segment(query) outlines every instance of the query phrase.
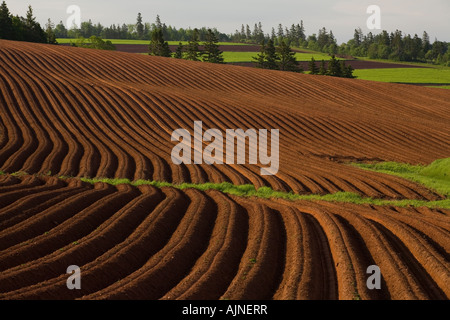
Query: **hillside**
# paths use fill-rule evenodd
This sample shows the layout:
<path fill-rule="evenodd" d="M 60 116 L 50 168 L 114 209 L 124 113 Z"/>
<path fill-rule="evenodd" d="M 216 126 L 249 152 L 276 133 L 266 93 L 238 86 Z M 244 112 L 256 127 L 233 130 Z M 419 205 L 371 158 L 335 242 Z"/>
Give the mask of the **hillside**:
<path fill-rule="evenodd" d="M 450 91 L 430 88 L 273 71 L 105 51 L 0 40 L 0 170 L 6 174 L 0 175 L 0 299 L 74 299 L 354 299 L 449 299 L 450 211 L 438 209 L 343 204 L 320 201 L 295 201 L 240 198 L 215 191 L 181 190 L 169 187 L 90 184 L 80 181 L 81 177 L 128 178 L 172 182 L 251 184 L 301 194 L 325 194 L 346 191 L 374 198 L 436 200 L 445 197 L 416 183 L 397 177 L 349 166 L 346 162 L 393 161 L 426 165 L 437 159 L 450 157 Z M 260 165 L 174 165 L 171 159 L 171 132 L 183 127 L 192 133 L 194 121 L 203 121 L 203 129 L 280 129 L 279 172 L 272 176 L 260 176 Z M 83 271 L 83 290 L 68 291 L 65 286 L 67 265 L 79 265 Z M 374 263 L 382 269 L 382 290 L 368 290 L 366 268 Z"/>

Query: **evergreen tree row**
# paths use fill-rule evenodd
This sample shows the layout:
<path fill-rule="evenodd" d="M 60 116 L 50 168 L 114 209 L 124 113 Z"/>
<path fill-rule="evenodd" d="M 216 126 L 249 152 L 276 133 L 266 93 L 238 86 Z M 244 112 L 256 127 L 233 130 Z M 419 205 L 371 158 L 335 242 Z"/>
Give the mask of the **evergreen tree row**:
<path fill-rule="evenodd" d="M 109 27 L 104 27 L 99 23 L 93 24 L 91 20 L 82 22 L 80 27 L 72 27 L 66 28 L 62 22 L 55 26 L 49 19 L 44 30 L 35 19 L 30 5 L 26 17 L 15 16 L 10 13 L 4 0 L 0 6 L 0 39 L 5 39 L 47 43 L 56 43 L 56 38 L 89 38 L 93 36 L 109 39 L 132 39 L 153 40 L 153 34 L 155 30 L 159 30 L 166 41 L 187 41 L 197 36 L 199 41 L 207 41 L 211 30 L 219 41 L 230 41 L 260 44 L 263 40 L 267 45 L 269 40 L 276 46 L 282 47 L 285 45 L 299 47 L 327 53 L 331 55 L 345 55 L 367 57 L 374 59 L 387 59 L 397 61 L 418 61 L 439 64 L 450 65 L 450 43 L 435 40 L 432 44 L 429 35 L 424 31 L 422 36 L 405 34 L 398 30 L 390 33 L 384 30 L 376 36 L 370 32 L 365 36 L 360 28 L 355 29 L 354 36 L 348 42 L 338 45 L 332 31 L 322 27 L 317 33 L 306 36 L 303 20 L 289 28 L 279 24 L 277 29 L 273 28 L 270 34 L 264 33 L 261 22 L 254 24 L 253 29 L 248 25 L 241 25 L 241 30 L 236 30 L 234 34 L 227 35 L 214 28 L 186 29 L 169 26 L 162 22 L 158 14 L 154 23 L 144 22 L 141 13 L 137 14 L 136 22 L 132 24 L 114 24 Z M 184 56 L 185 52 L 178 52 L 179 55 Z M 195 59 L 194 55 L 190 54 L 190 59 Z"/>
<path fill-rule="evenodd" d="M 187 41 L 192 37 L 193 29 L 189 28 L 187 29 L 168 26 L 161 21 L 161 20 L 158 14 L 154 23 L 144 22 L 141 13 L 138 13 L 135 24 L 114 24 L 108 27 L 103 26 L 99 23 L 95 24 L 90 20 L 82 22 L 80 27 L 71 27 L 66 28 L 62 21 L 56 26 L 54 31 L 57 38 L 74 38 L 83 37 L 88 38 L 94 35 L 106 39 L 127 39 L 148 40 L 152 40 L 153 31 L 157 30 L 161 30 L 163 37 L 166 41 Z M 212 29 L 219 41 L 230 41 L 229 37 L 225 34 L 220 32 L 215 28 Z M 208 33 L 208 28 L 203 27 L 197 30 L 200 41 L 205 41 Z"/>
<path fill-rule="evenodd" d="M 275 47 L 274 41 L 270 38 L 266 43 L 263 39 L 261 42 L 261 48 L 259 53 L 253 60 L 258 68 L 287 71 L 298 72 L 303 72 L 298 63 L 295 56 L 295 52 L 292 52 L 290 45 L 286 41 L 282 40 L 279 46 Z"/>
<path fill-rule="evenodd" d="M 308 67 L 310 74 L 317 75 L 325 75 L 338 77 L 351 78 L 356 78 L 353 74 L 353 67 L 350 65 L 346 65 L 344 60 L 340 60 L 340 61 L 336 59 L 335 55 L 332 55 L 331 59 L 328 61 L 328 65 L 326 68 L 325 60 L 321 61 L 320 67 L 317 67 L 314 57 L 312 57 L 309 63 Z"/>
<path fill-rule="evenodd" d="M 45 30 L 43 30 L 39 23 L 36 20 L 33 14 L 33 10 L 31 6 L 29 6 L 25 17 L 15 16 L 10 13 L 5 1 L 4 0 L 0 6 L 0 39 L 13 40 L 53 44 L 56 43 L 56 38 L 53 29 L 53 25 L 49 19 Z"/>
<path fill-rule="evenodd" d="M 414 36 L 404 34 L 399 30 L 389 33 L 385 30 L 375 36 L 370 32 L 365 36 L 359 27 L 355 30 L 353 39 L 341 45 L 338 50 L 340 54 L 345 54 L 355 56 L 362 56 L 374 59 L 387 59 L 397 61 L 415 61 L 428 62 L 438 64 L 446 64 L 450 66 L 450 43 L 439 41 L 436 38 L 432 45 L 428 34 L 425 30 L 420 38 L 416 33 Z"/>
<path fill-rule="evenodd" d="M 201 61 L 213 63 L 224 63 L 223 52 L 219 49 L 218 40 L 215 33 L 210 29 L 208 29 L 203 44 L 203 49 L 200 51 L 200 42 L 198 29 L 194 29 L 188 44 L 185 46 L 180 42 L 175 52 L 173 54 L 171 51 L 167 41 L 164 40 L 162 29 L 155 29 L 152 33 L 152 38 L 149 47 L 149 55 L 167 57 L 172 57 L 180 59 L 184 59 L 194 61 Z"/>

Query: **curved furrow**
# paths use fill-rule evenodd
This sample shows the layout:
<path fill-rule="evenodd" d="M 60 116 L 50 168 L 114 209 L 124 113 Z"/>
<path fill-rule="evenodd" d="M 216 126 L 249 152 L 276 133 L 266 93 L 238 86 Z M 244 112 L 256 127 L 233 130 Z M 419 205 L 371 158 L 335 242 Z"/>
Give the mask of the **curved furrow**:
<path fill-rule="evenodd" d="M 21 198 L 19 203 L 13 203 L 0 209 L 0 230 L 6 229 L 25 220 L 49 207 L 56 205 L 62 201 L 74 195 L 89 189 L 88 185 L 76 179 L 72 179 L 67 182 L 67 186 L 56 190 L 50 190 L 27 196 Z"/>
<path fill-rule="evenodd" d="M 396 247 L 396 249 L 403 257 L 408 266 L 408 272 L 420 288 L 424 295 L 423 299 L 449 299 L 450 293 L 447 284 L 450 279 L 450 264 L 448 257 L 442 256 L 424 239 L 412 229 L 403 223 L 399 223 L 391 218 L 387 218 L 384 214 L 382 220 L 378 215 L 370 216 L 375 222 L 384 234 L 389 238 L 391 243 Z M 446 239 L 450 240 L 450 233 Z"/>
<path fill-rule="evenodd" d="M 30 88 L 34 88 L 33 93 L 35 97 L 35 101 L 39 101 L 42 107 L 42 111 L 38 108 L 35 109 L 36 119 L 40 119 L 41 122 L 40 127 L 45 128 L 46 134 L 53 143 L 53 147 L 52 151 L 44 152 L 43 153 L 42 157 L 45 157 L 41 164 L 44 168 L 50 168 L 57 172 L 60 170 L 59 166 L 62 160 L 67 153 L 68 149 L 68 144 L 62 139 L 60 139 L 61 132 L 55 128 L 54 123 L 57 127 L 59 123 L 57 118 L 52 120 L 52 110 L 47 106 L 51 105 L 55 106 L 58 104 L 52 99 L 52 95 L 45 85 L 46 82 L 48 82 L 46 78 L 41 76 L 40 72 L 32 72 L 32 69 L 26 67 L 26 65 L 23 60 L 19 65 L 23 66 L 21 69 L 20 77 L 25 79 L 25 75 L 30 78 L 27 82 Z M 33 170 L 29 169 L 28 170 L 25 164 L 25 171 L 33 172 Z"/>
<path fill-rule="evenodd" d="M 13 268 L 7 271 L 4 276 L 0 278 L 0 283 L 6 286 L 16 294 L 23 294 L 26 290 L 27 286 L 31 286 L 36 283 L 39 289 L 39 282 L 44 283 L 44 287 L 49 286 L 49 295 L 53 294 L 52 298 L 66 296 L 59 286 L 54 287 L 52 283 L 58 282 L 59 271 L 74 263 L 80 265 L 95 262 L 98 257 L 126 239 L 145 218 L 148 213 L 160 203 L 163 197 L 159 190 L 149 186 L 139 188 L 142 193 L 138 194 L 136 189 L 125 186 L 119 188 L 116 192 L 81 211 L 75 216 L 51 231 L 48 236 L 36 238 L 34 249 L 50 246 L 56 251 L 40 252 L 42 258 L 38 258 L 32 263 L 19 268 Z M 20 283 L 10 282 L 11 278 L 20 279 Z M 31 292 L 30 298 L 40 293 Z M 51 291 L 60 290 L 59 294 Z M 48 270 L 49 263 L 53 268 Z M 57 250 L 60 245 L 61 249 Z"/>
<path fill-rule="evenodd" d="M 14 176 L 7 174 L 0 174 L 0 190 L 2 190 L 1 188 L 5 187 L 9 187 L 11 186 L 20 184 L 23 181 L 18 178 Z"/>
<path fill-rule="evenodd" d="M 374 220 L 372 216 L 375 211 L 369 206 L 349 206 L 349 210 L 338 213 L 352 224 L 357 231 L 362 235 L 366 245 L 370 252 L 376 265 L 380 268 L 383 282 L 385 282 L 391 299 L 398 300 L 427 299 L 427 291 L 441 290 L 434 285 L 431 289 L 424 289 L 417 279 L 425 279 L 429 280 L 429 276 L 427 272 L 420 273 L 420 268 L 410 252 L 401 241 L 392 234 L 392 232 Z M 331 203 L 323 203 L 324 206 L 331 208 L 330 210 L 341 211 L 336 205 Z M 415 270 L 410 271 L 411 266 L 414 266 Z M 354 214 L 350 214 L 352 210 L 356 210 Z"/>
<path fill-rule="evenodd" d="M 305 211 L 315 219 L 317 224 L 322 228 L 328 240 L 330 249 L 332 253 L 332 257 L 333 265 L 329 266 L 331 261 L 328 262 L 328 268 L 335 268 L 336 279 L 337 281 L 337 292 L 329 292 L 337 295 L 339 299 L 349 300 L 353 298 L 355 289 L 352 285 L 355 281 L 355 277 L 351 259 L 349 243 L 349 236 L 347 231 L 340 223 L 333 214 L 321 209 L 308 211 L 304 209 L 302 210 Z M 332 275 L 331 271 L 328 271 L 328 275 Z M 333 282 L 329 282 L 331 287 Z"/>
<path fill-rule="evenodd" d="M 30 153 L 25 161 L 22 165 L 21 170 L 34 173 L 41 172 L 42 168 L 41 166 L 45 158 L 53 148 L 54 144 L 47 131 L 41 123 L 42 119 L 39 115 L 40 113 L 38 108 L 32 108 L 28 107 L 31 106 L 42 101 L 39 93 L 38 86 L 29 79 L 29 77 L 23 77 L 19 67 L 14 70 L 7 65 L 6 68 L 7 73 L 14 75 L 11 79 L 11 82 L 14 82 L 16 88 L 20 90 L 25 99 L 25 103 L 23 112 L 24 116 L 28 121 L 34 132 L 34 137 L 36 141 L 36 147 L 34 151 Z M 19 59 L 15 56 L 13 57 L 8 57 L 12 60 Z"/>
<path fill-rule="evenodd" d="M 180 300 L 201 299 L 219 299 L 226 290 L 238 271 L 238 267 L 247 244 L 248 230 L 248 217 L 244 209 L 227 196 L 217 191 L 210 190 L 206 192 L 214 201 L 217 212 L 217 216 L 214 224 L 214 228 L 208 241 L 208 247 L 200 257 L 199 257 L 189 273 L 172 289 L 160 298 L 165 300 L 182 299 Z"/>
<path fill-rule="evenodd" d="M 8 172 L 14 172 L 21 169 L 29 154 L 33 153 L 37 146 L 37 143 L 35 139 L 36 134 L 26 119 L 22 111 L 22 108 L 27 105 L 27 101 L 21 93 L 21 89 L 15 86 L 15 82 L 8 76 L 6 71 L 2 68 L 3 62 L 0 66 L 0 83 L 2 83 L 5 90 L 1 93 L 12 98 L 13 103 L 8 105 L 14 109 L 10 109 L 11 113 L 14 118 L 11 122 L 13 122 L 14 128 L 20 128 L 20 133 L 16 134 L 19 138 L 16 143 L 22 143 L 18 149 L 14 145 L 12 150 L 7 150 L 12 153 L 6 158 L 4 160 L 2 164 L 2 169 Z"/>
<path fill-rule="evenodd" d="M 284 260 L 283 256 L 285 252 L 286 240 L 286 231 L 279 213 L 269 208 L 268 206 L 245 199 L 238 201 L 246 210 L 248 214 L 249 224 L 247 246 L 240 262 L 238 271 L 225 293 L 224 292 L 220 299 L 243 300 L 248 300 L 271 299 L 279 285 L 281 278 L 281 273 L 284 267 Z"/>
<path fill-rule="evenodd" d="M 0 186 L 0 201 L 7 198 L 9 194 L 13 196 L 13 192 L 34 187 L 42 185 L 46 183 L 41 179 L 40 179 L 35 176 L 28 176 L 30 175 L 22 176 L 14 176 L 7 174 L 1 175 L 14 183 L 8 183 L 5 185 Z M 2 208 L 6 205 L 2 204 Z"/>
<path fill-rule="evenodd" d="M 0 139 L 2 142 L 0 157 L 0 167 L 2 167 L 6 160 L 13 154 L 23 145 L 24 141 L 21 131 L 19 127 L 14 120 L 12 113 L 7 106 L 12 106 L 12 110 L 18 109 L 17 102 L 10 94 L 10 92 L 5 86 L 4 82 L 0 80 L 0 92 L 3 92 L 0 96 L 0 111 L 2 116 L 0 118 L 0 122 L 2 125 L 2 130 Z M 0 79 L 2 79 L 1 74 L 0 75 Z"/>
<path fill-rule="evenodd" d="M 64 186 L 64 182 L 57 178 L 53 177 L 48 177 L 44 181 L 34 177 L 29 177 L 29 179 L 25 178 L 22 184 L 18 185 L 11 186 L 8 190 L 0 194 L 0 207 L 5 207 L 17 201 L 19 202 L 22 198 L 30 195 L 61 188 Z M 0 235 L 0 239 L 2 239 L 3 234 Z M 4 187 L 5 190 L 8 187 Z M 1 243 L 0 246 L 1 249 Z"/>
<path fill-rule="evenodd" d="M 92 205 L 97 206 L 108 204 L 111 198 L 116 201 L 111 204 L 116 204 L 134 192 L 126 186 L 122 187 L 122 192 L 114 193 L 114 187 L 99 182 L 93 189 L 79 193 L 68 199 L 58 206 L 51 207 L 35 215 L 30 218 L 4 230 L 0 236 L 1 241 L 0 250 L 0 259 L 12 259 L 14 257 L 8 256 L 7 252 L 9 252 L 14 248 L 20 248 L 24 246 L 21 243 L 39 236 L 51 231 L 51 230 L 75 215 L 78 212 Z M 23 256 L 18 259 L 31 259 L 27 256 Z M 2 268 L 7 267 L 3 263 Z M 113 210 L 113 207 L 108 210 Z"/>
<path fill-rule="evenodd" d="M 173 189 L 163 191 L 167 198 L 160 202 L 149 216 L 148 210 L 153 207 L 140 206 L 139 199 L 130 202 L 127 207 L 117 213 L 112 221 L 106 221 L 93 232 L 84 238 L 79 240 L 77 246 L 70 248 L 64 256 L 66 263 L 76 261 L 83 271 L 84 286 L 82 291 L 70 292 L 70 299 L 76 298 L 96 292 L 125 277 L 145 262 L 148 258 L 165 245 L 183 215 L 187 199 L 181 192 Z M 32 286 L 37 289 L 30 293 L 28 297 L 36 297 L 42 295 L 53 298 L 59 296 L 67 298 L 65 283 L 67 278 L 64 274 L 46 281 L 45 286 Z M 133 222 L 130 229 L 124 227 L 130 218 Z M 19 290 L 13 293 L 23 296 L 23 290 Z M 159 232 L 150 232 L 157 229 Z M 141 213 L 136 215 L 136 210 Z M 145 241 L 150 241 L 150 245 Z"/>
<path fill-rule="evenodd" d="M 182 219 L 166 245 L 149 259 L 143 266 L 128 276 L 121 279 L 120 283 L 116 283 L 109 287 L 94 294 L 94 296 L 103 299 L 157 299 L 161 297 L 181 280 L 192 267 L 197 259 L 205 251 L 207 240 L 211 235 L 213 223 L 218 213 L 210 210 L 212 203 L 211 199 L 207 197 L 200 191 L 193 189 L 188 189 L 184 192 L 190 199 L 190 203 Z M 87 299 L 92 298 L 88 296 Z"/>
<path fill-rule="evenodd" d="M 273 299 L 278 300 L 298 300 L 311 298 L 312 299 L 316 298 L 319 294 L 315 288 L 318 288 L 316 280 L 317 275 L 314 271 L 317 267 L 311 263 L 313 255 L 312 251 L 314 247 L 312 234 L 305 218 L 296 208 L 285 206 L 279 206 L 280 213 L 286 228 L 286 243 L 284 268 L 279 286 L 274 294 Z"/>

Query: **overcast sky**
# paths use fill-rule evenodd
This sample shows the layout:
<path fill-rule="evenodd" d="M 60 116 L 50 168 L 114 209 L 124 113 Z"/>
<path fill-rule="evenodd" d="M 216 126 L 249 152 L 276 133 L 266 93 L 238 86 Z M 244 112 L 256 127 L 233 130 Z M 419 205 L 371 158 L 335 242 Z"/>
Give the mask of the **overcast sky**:
<path fill-rule="evenodd" d="M 390 31 L 401 30 L 405 33 L 422 35 L 424 29 L 428 32 L 432 41 L 436 36 L 439 40 L 450 42 L 450 0 L 338 0 L 318 0 L 314 1 L 296 0 L 230 0 L 224 1 L 210 0 L 47 0 L 6 0 L 9 9 L 15 15 L 25 16 L 28 5 L 32 6 L 36 17 L 43 26 L 49 17 L 56 23 L 62 20 L 65 25 L 70 15 L 66 13 L 68 5 L 78 5 L 81 10 L 81 20 L 86 21 L 90 19 L 95 23 L 99 22 L 106 27 L 114 23 L 135 23 L 137 14 L 141 12 L 144 22 L 154 22 L 158 13 L 163 23 L 177 27 L 217 27 L 219 31 L 229 34 L 240 28 L 241 24 L 249 24 L 252 30 L 255 23 L 262 22 L 264 33 L 270 33 L 272 27 L 277 28 L 279 23 L 288 26 L 303 20 L 307 35 L 318 32 L 320 28 L 325 27 L 332 30 L 339 43 L 345 42 L 352 38 L 355 28 L 360 27 L 366 35 L 369 31 L 378 34 L 379 30 L 368 30 L 366 22 L 370 15 L 366 11 L 369 5 L 378 5 L 381 10 L 381 28 Z"/>

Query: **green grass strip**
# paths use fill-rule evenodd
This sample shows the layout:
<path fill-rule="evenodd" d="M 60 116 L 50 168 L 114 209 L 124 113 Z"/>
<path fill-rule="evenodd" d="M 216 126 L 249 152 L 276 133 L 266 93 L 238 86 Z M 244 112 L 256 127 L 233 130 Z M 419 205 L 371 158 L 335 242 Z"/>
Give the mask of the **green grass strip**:
<path fill-rule="evenodd" d="M 261 187 L 256 189 L 254 185 L 247 184 L 243 185 L 235 185 L 228 182 L 218 183 L 193 184 L 193 183 L 174 184 L 166 182 L 143 180 L 132 181 L 128 179 L 119 179 L 97 178 L 93 179 L 87 178 L 81 178 L 82 181 L 93 184 L 99 182 L 107 183 L 112 185 L 129 184 L 134 186 L 149 185 L 156 187 L 172 187 L 183 190 L 184 189 L 193 188 L 204 191 L 209 190 L 217 190 L 232 195 L 244 197 L 254 197 L 266 199 L 283 199 L 293 201 L 299 200 L 322 201 L 361 204 L 367 204 L 383 206 L 389 206 L 406 207 L 410 206 L 417 207 L 441 208 L 450 209 L 450 199 L 434 201 L 403 199 L 405 200 L 389 200 L 368 198 L 352 192 L 339 192 L 332 194 L 321 195 L 317 194 L 305 195 L 301 195 L 290 192 L 275 191 L 269 187 Z"/>
<path fill-rule="evenodd" d="M 376 199 L 362 196 L 356 193 L 348 192 L 339 192 L 332 194 L 321 195 L 317 194 L 302 195 L 289 192 L 276 191 L 268 187 L 261 187 L 257 189 L 252 184 L 236 185 L 228 182 L 218 183 L 207 183 L 199 184 L 189 183 L 175 184 L 167 182 L 144 180 L 140 180 L 132 181 L 128 179 L 94 178 L 79 178 L 81 181 L 92 184 L 99 182 L 106 183 L 112 185 L 128 184 L 133 186 L 148 185 L 160 188 L 165 187 L 173 187 L 181 190 L 191 188 L 193 188 L 204 191 L 209 190 L 217 190 L 227 194 L 244 197 L 254 197 L 266 199 L 283 199 L 293 201 L 299 200 L 316 201 L 323 201 L 343 203 L 366 204 L 381 206 L 414 207 L 422 207 L 450 209 L 450 199 L 434 201 L 403 199 L 405 200 L 392 200 Z M 381 172 L 402 171 L 402 173 L 414 171 L 414 172 L 421 171 L 430 176 L 443 176 L 447 177 L 448 173 L 446 170 L 447 162 L 442 163 L 438 161 L 427 167 L 413 166 L 395 163 L 381 163 L 372 165 L 352 164 L 359 167 L 366 166 L 381 166 L 384 168 Z M 28 174 L 24 172 L 18 172 L 11 175 L 18 176 Z M 64 180 L 73 177 L 61 176 L 59 178 Z M 370 170 L 377 171 L 377 170 L 369 168 L 363 168 Z M 7 174 L 0 170 L 0 174 Z M 392 171 L 386 170 L 387 167 Z"/>
<path fill-rule="evenodd" d="M 445 158 L 436 160 L 427 166 L 415 165 L 393 162 L 383 162 L 371 164 L 353 163 L 352 165 L 363 169 L 388 174 L 398 176 L 421 184 L 430 189 L 435 191 L 440 194 L 449 197 L 450 195 L 450 158 Z"/>

